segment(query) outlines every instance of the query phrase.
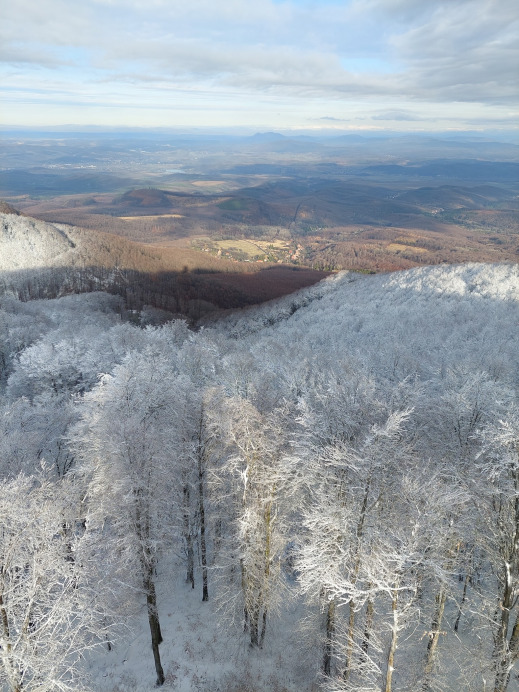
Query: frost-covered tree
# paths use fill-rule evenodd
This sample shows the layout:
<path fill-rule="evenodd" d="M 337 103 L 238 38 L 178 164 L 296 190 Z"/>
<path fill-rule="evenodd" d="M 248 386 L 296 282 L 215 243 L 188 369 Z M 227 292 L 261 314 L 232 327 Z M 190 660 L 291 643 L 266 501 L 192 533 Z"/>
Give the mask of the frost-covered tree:
<path fill-rule="evenodd" d="M 511 674 L 519 658 L 519 436 L 519 411 L 513 406 L 506 419 L 482 431 L 484 450 L 479 459 L 478 466 L 483 482 L 474 486 L 474 500 L 480 514 L 484 528 L 480 538 L 495 576 L 494 608 L 492 630 L 494 644 L 493 648 L 492 665 L 495 673 L 494 692 L 506 692 Z"/>
<path fill-rule="evenodd" d="M 44 482 L 17 478 L 20 470 L 29 476 L 44 458 L 62 522 L 45 539 L 22 548 L 39 552 L 64 549 L 65 565 L 86 588 L 102 588 L 90 566 L 103 564 L 108 575 L 117 566 L 119 580 L 107 579 L 124 602 L 125 583 L 148 615 L 158 683 L 163 680 L 156 578 L 171 582 L 180 552 L 191 585 L 201 576 L 201 592 L 247 628 L 249 642 L 260 647 L 276 607 L 290 591 L 314 624 L 315 657 L 325 674 L 320 680 L 324 690 L 362 692 L 471 690 L 502 692 L 516 683 L 518 638 L 517 535 L 517 415 L 512 404 L 518 373 L 519 275 L 516 266 L 436 267 L 372 277 L 339 275 L 295 297 L 227 316 L 194 333 L 179 321 L 158 328 L 122 322 L 115 299 L 102 294 L 21 303 L 4 295 L 0 307 L 0 473 L 7 489 L 17 488 L 20 533 L 35 535 L 48 524 L 42 519 L 25 532 L 23 523 L 36 512 L 29 499 Z M 109 628 L 111 601 L 100 589 L 97 602 Z M 22 596 L 27 568 L 14 570 Z M 92 644 L 96 634 L 87 619 L 83 633 Z M 17 674 L 5 645 L 3 666 Z"/>
<path fill-rule="evenodd" d="M 113 376 L 105 376 L 97 387 L 87 396 L 84 416 L 75 433 L 76 445 L 84 462 L 85 472 L 89 480 L 88 501 L 92 512 L 107 522 L 120 542 L 120 551 L 132 561 L 134 582 L 145 594 L 158 685 L 165 683 L 159 648 L 162 638 L 156 592 L 155 569 L 162 550 L 170 544 L 178 522 L 181 490 L 178 457 L 185 453 L 182 436 L 182 416 L 177 416 L 177 409 L 185 398 L 189 383 L 175 372 L 173 362 L 151 348 L 141 353 L 130 353 L 123 364 L 115 369 Z"/>
<path fill-rule="evenodd" d="M 357 439 L 350 442 L 337 441 L 325 447 L 317 448 L 312 463 L 307 462 L 308 483 L 314 482 L 315 487 L 310 502 L 304 511 L 305 544 L 297 562 L 302 590 L 314 601 L 319 600 L 326 613 L 323 666 L 323 672 L 328 676 L 332 675 L 332 662 L 336 657 L 337 608 L 346 608 L 348 624 L 345 630 L 345 642 L 340 642 L 341 660 L 336 663 L 343 679 L 348 681 L 354 664 L 354 651 L 359 650 L 357 616 L 363 608 L 367 608 L 367 623 L 362 634 L 364 650 L 366 654 L 370 632 L 371 587 L 366 575 L 366 560 L 372 560 L 373 543 L 380 528 L 380 505 L 384 500 L 389 503 L 393 501 L 391 488 L 395 469 L 405 464 L 408 451 L 402 436 L 402 429 L 409 412 L 391 413 L 382 426 L 374 425 Z"/>
<path fill-rule="evenodd" d="M 222 500 L 222 513 L 226 526 L 225 553 L 220 550 L 218 566 L 228 585 L 219 596 L 228 614 L 235 618 L 241 615 L 241 621 L 249 636 L 251 646 L 262 646 L 265 638 L 268 616 L 279 604 L 282 584 L 281 557 L 284 547 L 283 532 L 287 529 L 282 519 L 284 508 L 281 500 L 287 480 L 284 470 L 284 447 L 286 443 L 283 427 L 284 410 L 278 409 L 262 415 L 251 402 L 235 396 L 228 398 L 214 393 L 211 405 L 212 427 L 215 437 L 220 440 L 223 459 L 219 465 L 212 468 L 212 487 Z"/>
<path fill-rule="evenodd" d="M 214 440 L 210 423 L 210 415 L 207 410 L 210 405 L 207 390 L 214 381 L 218 352 L 214 345 L 199 334 L 186 339 L 179 354 L 179 367 L 184 375 L 189 379 L 189 386 L 179 411 L 182 421 L 179 425 L 183 431 L 184 458 L 183 473 L 183 496 L 184 528 L 183 533 L 187 563 L 187 579 L 194 589 L 195 583 L 195 541 L 198 541 L 202 581 L 202 601 L 209 600 L 209 524 L 208 470 Z"/>
<path fill-rule="evenodd" d="M 0 500 L 0 687 L 11 692 L 59 692 L 89 689 L 82 661 L 84 653 L 114 635 L 110 625 L 110 613 L 113 605 L 109 570 L 101 558 L 110 547 L 110 538 L 102 536 L 85 522 L 80 510 L 77 491 L 70 478 L 54 482 L 49 481 L 49 474 L 44 469 L 32 476 L 21 475 L 3 483 Z"/>
<path fill-rule="evenodd" d="M 32 474 L 43 459 L 53 470 L 57 477 L 62 477 L 70 470 L 74 462 L 74 455 L 69 446 L 67 437 L 69 427 L 77 420 L 78 411 L 73 399 L 65 394 L 60 396 L 47 393 L 43 393 L 31 401 L 24 396 L 0 407 L 0 477 L 14 477 L 21 472 Z"/>

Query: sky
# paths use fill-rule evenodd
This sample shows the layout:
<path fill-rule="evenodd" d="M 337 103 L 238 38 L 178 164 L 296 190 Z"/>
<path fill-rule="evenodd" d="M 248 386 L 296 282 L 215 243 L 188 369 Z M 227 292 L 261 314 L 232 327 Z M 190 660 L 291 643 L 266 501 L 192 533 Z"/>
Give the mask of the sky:
<path fill-rule="evenodd" d="M 0 27 L 0 126 L 33 128 L 66 125 L 130 128 L 208 128 L 292 131 L 460 131 L 517 130 L 519 125 L 519 3 L 515 0 L 83 0 L 74 3 L 69 0 L 5 0 Z"/>

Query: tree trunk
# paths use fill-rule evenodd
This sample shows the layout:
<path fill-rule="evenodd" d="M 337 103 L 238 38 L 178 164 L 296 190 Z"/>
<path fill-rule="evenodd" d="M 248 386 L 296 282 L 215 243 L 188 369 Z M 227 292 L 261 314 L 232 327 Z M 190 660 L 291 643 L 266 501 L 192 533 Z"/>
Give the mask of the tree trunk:
<path fill-rule="evenodd" d="M 249 615 L 247 603 L 247 579 L 246 570 L 243 558 L 240 558 L 241 580 L 241 585 L 244 602 L 243 612 L 244 622 L 243 631 L 246 632 L 249 626 Z"/>
<path fill-rule="evenodd" d="M 4 606 L 4 602 L 1 592 L 0 595 L 0 621 L 2 624 L 2 638 L 4 642 L 8 642 L 5 648 L 0 648 L 0 660 L 2 661 L 7 677 L 10 692 L 20 692 L 21 688 L 18 681 L 19 677 L 12 665 L 11 658 L 11 650 L 12 646 L 9 641 L 9 621 L 7 617 L 7 613 Z"/>
<path fill-rule="evenodd" d="M 269 600 L 270 577 L 271 575 L 270 570 L 272 554 L 272 549 L 271 545 L 272 539 L 272 498 L 275 492 L 275 485 L 272 490 L 271 498 L 267 504 L 264 512 L 265 530 L 265 542 L 264 565 L 264 585 L 261 591 L 262 622 L 262 626 L 259 641 L 260 648 L 262 648 L 266 631 L 268 602 Z"/>
<path fill-rule="evenodd" d="M 255 598 L 251 608 L 248 614 L 249 623 L 250 641 L 250 647 L 259 647 L 259 619 L 260 613 L 259 596 Z"/>
<path fill-rule="evenodd" d="M 346 647 L 346 663 L 343 675 L 344 681 L 348 681 L 350 676 L 353 656 L 354 638 L 355 616 L 355 604 L 352 598 L 349 602 L 349 608 L 348 629 Z M 357 582 L 355 573 L 353 583 Z"/>
<path fill-rule="evenodd" d="M 496 673 L 495 678 L 494 692 L 505 692 L 508 685 L 512 664 L 508 638 L 508 632 L 510 616 L 510 610 L 513 606 L 513 586 L 510 571 L 510 566 L 507 562 L 505 569 L 505 576 L 502 600 L 500 604 L 500 616 L 498 613 L 498 627 L 495 640 L 494 654 L 495 668 Z"/>
<path fill-rule="evenodd" d="M 324 649 L 323 666 L 323 671 L 325 675 L 330 676 L 331 674 L 331 665 L 333 654 L 333 640 L 335 629 L 335 614 L 336 604 L 334 599 L 331 599 L 328 603 L 326 618 L 326 636 Z"/>
<path fill-rule="evenodd" d="M 398 631 L 398 592 L 395 588 L 393 592 L 392 603 L 393 623 L 391 631 L 392 631 L 390 647 L 388 653 L 386 677 L 384 692 L 392 692 L 392 677 L 394 669 L 394 660 L 397 647 Z"/>
<path fill-rule="evenodd" d="M 186 482 L 183 489 L 184 509 L 184 515 L 183 519 L 184 523 L 184 538 L 186 545 L 187 564 L 186 583 L 191 583 L 191 588 L 195 589 L 194 572 L 194 554 L 190 523 L 190 491 L 189 486 Z"/>
<path fill-rule="evenodd" d="M 498 627 L 495 640 L 494 654 L 495 668 L 496 673 L 495 680 L 494 692 L 506 692 L 512 667 L 519 653 L 519 626 L 516 620 L 509 643 L 508 635 L 511 611 L 514 606 L 515 596 L 515 582 L 516 576 L 513 572 L 519 548 L 519 471 L 513 470 L 513 476 L 516 496 L 513 508 L 513 533 L 508 549 L 502 549 L 503 568 L 503 590 L 500 604 L 500 616 L 498 620 Z"/>
<path fill-rule="evenodd" d="M 353 586 L 357 581 L 361 563 L 360 545 L 363 534 L 372 477 L 371 472 L 367 480 L 364 492 L 359 518 L 356 529 L 356 538 L 355 561 L 351 579 Z M 350 675 L 353 657 L 354 641 L 355 613 L 355 604 L 352 598 L 349 603 L 349 613 L 345 668 L 343 675 L 344 680 L 347 681 Z"/>
<path fill-rule="evenodd" d="M 148 617 L 151 635 L 152 648 L 157 676 L 156 684 L 160 686 L 165 683 L 165 678 L 160 658 L 159 645 L 163 642 L 157 608 L 155 587 L 153 579 L 153 564 L 151 563 L 146 569 L 146 574 L 144 587 L 146 591 Z"/>
<path fill-rule="evenodd" d="M 439 639 L 441 626 L 446 602 L 446 590 L 442 587 L 436 597 L 435 611 L 431 627 L 427 649 L 427 655 L 425 667 L 425 675 L 423 687 L 423 692 L 428 692 L 431 690 L 430 681 L 434 665 L 434 659 Z"/>
<path fill-rule="evenodd" d="M 363 637 L 361 648 L 363 653 L 362 658 L 363 662 L 367 661 L 367 656 L 369 648 L 369 641 L 370 639 L 374 616 L 374 607 L 373 602 L 371 598 L 369 598 L 367 603 L 366 612 L 366 616 Z M 369 586 L 371 587 L 371 583 Z"/>
<path fill-rule="evenodd" d="M 207 560 L 206 541 L 205 530 L 206 532 L 205 519 L 204 490 L 204 455 L 202 443 L 203 425 L 203 412 L 200 421 L 198 460 L 198 498 L 200 526 L 200 548 L 201 556 L 203 593 L 202 602 L 208 601 L 208 579 Z"/>
<path fill-rule="evenodd" d="M 513 663 L 519 658 L 519 614 L 515 621 L 510 640 L 509 647 Z"/>
<path fill-rule="evenodd" d="M 263 646 L 266 631 L 267 615 L 267 611 L 266 607 L 264 607 L 262 617 L 262 626 L 260 635 L 259 640 L 259 645 L 261 649 Z"/>
<path fill-rule="evenodd" d="M 464 580 L 464 585 L 462 597 L 454 627 L 454 631 L 456 632 L 458 631 L 460 619 L 462 614 L 462 610 L 464 603 L 466 599 L 467 589 L 470 579 L 470 575 L 467 573 Z"/>

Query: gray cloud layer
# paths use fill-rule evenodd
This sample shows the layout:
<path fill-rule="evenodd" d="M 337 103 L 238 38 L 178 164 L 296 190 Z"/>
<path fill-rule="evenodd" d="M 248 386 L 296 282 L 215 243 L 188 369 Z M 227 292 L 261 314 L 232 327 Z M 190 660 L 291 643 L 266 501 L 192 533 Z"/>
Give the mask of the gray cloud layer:
<path fill-rule="evenodd" d="M 1 29 L 0 58 L 10 74 L 30 69 L 54 70 L 61 78 L 132 84 L 154 84 L 154 88 L 168 90 L 179 87 L 228 93 L 280 95 L 296 99 L 363 100 L 379 101 L 456 102 L 511 105 L 517 101 L 519 17 L 516 0 L 354 0 L 342 3 L 312 2 L 286 2 L 231 0 L 87 0 L 73 5 L 67 0 L 20 0 L 5 7 Z"/>

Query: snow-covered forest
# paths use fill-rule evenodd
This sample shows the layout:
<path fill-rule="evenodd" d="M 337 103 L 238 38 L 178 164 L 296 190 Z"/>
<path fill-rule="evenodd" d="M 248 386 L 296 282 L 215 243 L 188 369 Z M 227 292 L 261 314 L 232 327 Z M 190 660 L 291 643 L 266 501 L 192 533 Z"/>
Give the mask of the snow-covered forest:
<path fill-rule="evenodd" d="M 429 267 L 374 277 L 345 272 L 279 301 L 208 320 L 195 331 L 179 320 L 153 326 L 153 311 L 129 312 L 120 298 L 99 292 L 23 302 L 6 291 L 0 300 L 0 689 L 11 692 L 89 690 L 115 692 L 163 689 L 232 692 L 340 692 L 511 692 L 519 689 L 519 273 L 516 265 L 473 265 Z"/>

